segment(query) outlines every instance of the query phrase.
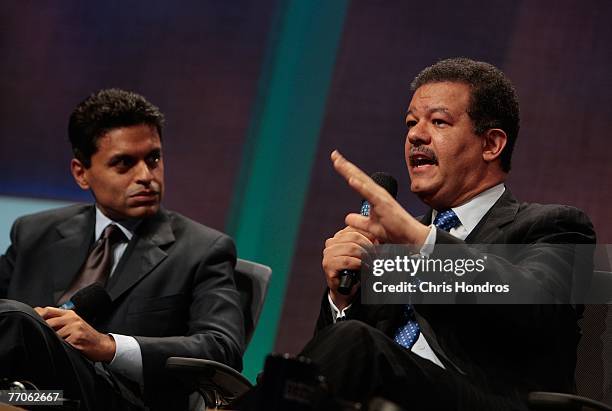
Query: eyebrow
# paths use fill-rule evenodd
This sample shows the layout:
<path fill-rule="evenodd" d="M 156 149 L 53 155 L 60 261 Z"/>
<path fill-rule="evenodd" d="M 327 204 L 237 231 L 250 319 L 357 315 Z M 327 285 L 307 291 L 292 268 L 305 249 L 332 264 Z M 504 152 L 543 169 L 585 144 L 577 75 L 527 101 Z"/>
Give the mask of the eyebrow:
<path fill-rule="evenodd" d="M 147 156 L 156 155 L 161 155 L 162 151 L 160 146 L 159 148 L 155 148 L 150 151 L 147 155 Z"/>
<path fill-rule="evenodd" d="M 118 161 L 119 160 L 130 159 L 137 158 L 134 155 L 126 153 L 118 153 L 114 155 L 109 159 L 109 163 Z M 157 147 L 152 149 L 144 156 L 148 157 L 152 155 L 161 155 L 162 151 L 161 147 Z"/>
<path fill-rule="evenodd" d="M 123 153 L 114 155 L 109 159 L 107 164 L 112 165 L 110 166 L 117 164 L 119 161 L 124 160 L 130 160 L 134 158 L 134 157 L 128 154 L 121 154 Z"/>
<path fill-rule="evenodd" d="M 434 107 L 428 110 L 427 109 L 427 114 L 430 115 L 434 113 L 442 113 L 449 116 L 452 119 L 454 119 L 453 115 L 444 107 Z M 413 114 L 412 110 L 408 110 L 406 113 L 406 117 Z"/>

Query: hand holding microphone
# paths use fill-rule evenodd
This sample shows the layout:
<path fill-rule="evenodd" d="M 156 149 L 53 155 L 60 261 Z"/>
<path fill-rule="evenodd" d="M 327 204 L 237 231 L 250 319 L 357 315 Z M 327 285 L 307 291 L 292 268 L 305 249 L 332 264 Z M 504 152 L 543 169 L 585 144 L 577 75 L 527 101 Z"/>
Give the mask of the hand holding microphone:
<path fill-rule="evenodd" d="M 113 337 L 107 334 L 100 333 L 91 326 L 91 322 L 107 313 L 111 307 L 112 302 L 108 292 L 99 284 L 95 283 L 80 290 L 72 296 L 70 300 L 59 307 L 34 307 L 35 310 L 57 334 L 69 344 L 81 352 L 92 361 L 102 361 L 109 362 L 114 358 L 116 347 Z"/>
<path fill-rule="evenodd" d="M 322 264 L 325 273 L 328 286 L 330 290 L 332 299 L 337 308 L 342 309 L 350 304 L 354 295 L 358 291 L 358 287 L 353 287 L 348 295 L 339 293 L 338 289 L 341 279 L 341 273 L 345 270 L 351 270 L 358 271 L 361 267 L 361 259 L 366 250 L 374 245 L 375 239 L 367 233 L 356 230 L 350 227 L 345 228 L 335 233 L 333 237 L 326 240 Z"/>
<path fill-rule="evenodd" d="M 110 311 L 112 301 L 110 296 L 104 287 L 100 284 L 96 282 L 79 290 L 65 303 L 59 306 L 58 308 L 68 310 L 73 310 L 82 318 L 87 322 L 91 322 L 95 320 L 95 318 L 100 317 Z"/>
<path fill-rule="evenodd" d="M 343 269 L 340 274 L 340 282 L 338 288 L 338 293 L 345 295 L 349 295 L 354 284 L 356 284 L 359 280 L 359 270 Z M 384 188 L 394 198 L 396 198 L 398 188 L 396 179 L 388 173 L 382 172 L 375 172 L 370 177 L 374 182 Z M 370 204 L 367 199 L 363 199 L 361 204 L 360 213 L 363 216 L 369 216 L 370 212 Z"/>
<path fill-rule="evenodd" d="M 327 240 L 323 254 L 323 267 L 334 304 L 340 309 L 348 306 L 357 290 L 354 286 L 359 280 L 359 271 L 363 254 L 378 241 L 368 232 L 350 227 L 346 227 Z M 397 192 L 397 183 L 394 178 L 385 173 L 373 173 L 372 178 L 394 196 Z M 361 205 L 362 215 L 369 215 L 369 203 L 364 200 Z"/>

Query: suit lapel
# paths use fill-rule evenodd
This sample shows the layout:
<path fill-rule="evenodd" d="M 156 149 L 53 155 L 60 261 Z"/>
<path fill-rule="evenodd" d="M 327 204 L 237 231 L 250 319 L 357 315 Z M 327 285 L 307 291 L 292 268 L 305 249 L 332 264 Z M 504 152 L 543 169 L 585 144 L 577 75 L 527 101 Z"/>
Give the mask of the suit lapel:
<path fill-rule="evenodd" d="M 518 211 L 520 205 L 507 187 L 499 199 L 483 217 L 465 240 L 466 243 L 480 243 L 484 244 L 498 242 L 503 233 L 502 228 L 513 221 Z M 432 216 L 433 210 L 431 208 L 426 214 L 416 218 L 425 225 L 430 225 L 432 221 Z"/>
<path fill-rule="evenodd" d="M 519 204 L 514 197 L 507 187 L 502 195 L 475 227 L 464 241 L 469 244 L 484 243 L 482 244 L 499 242 L 503 235 L 502 228 L 506 225 L 513 221 L 519 208 Z M 439 345 L 436 334 L 427 320 L 418 313 L 418 305 L 415 308 L 415 315 L 422 332 L 433 351 L 448 365 L 450 365 L 462 374 L 466 374 L 456 363 L 449 358 Z M 428 214 L 418 217 L 419 221 L 427 225 L 431 224 L 433 210 L 429 210 Z"/>
<path fill-rule="evenodd" d="M 478 243 L 482 244 L 499 243 L 503 236 L 503 227 L 510 223 L 514 220 L 519 208 L 519 204 L 507 187 L 505 191 L 495 204 L 491 208 L 472 231 L 464 241 L 469 244 L 474 244 Z"/>
<path fill-rule="evenodd" d="M 48 276 L 53 279 L 53 304 L 57 301 L 63 292 L 69 285 L 73 278 L 77 273 L 85 260 L 90 246 L 93 241 L 95 224 L 95 210 L 93 206 L 87 208 L 82 212 L 61 223 L 56 229 L 58 234 L 58 240 L 46 248 L 40 258 L 40 261 L 44 261 L 44 269 Z"/>
<path fill-rule="evenodd" d="M 429 211 L 424 215 L 417 217 L 417 220 L 421 222 L 423 224 L 428 226 L 429 225 L 432 223 L 432 219 L 433 209 L 429 209 Z"/>
<path fill-rule="evenodd" d="M 466 374 L 455 362 L 450 359 L 442 349 L 439 344 L 435 333 L 431 327 L 429 323 L 423 316 L 419 315 L 418 311 L 415 308 L 415 316 L 421 330 L 427 342 L 430 347 L 434 352 L 442 361 L 446 366 L 451 366 L 456 369 L 460 373 L 466 375 Z"/>
<path fill-rule="evenodd" d="M 174 242 L 175 238 L 172 229 L 168 215 L 162 210 L 158 214 L 151 218 L 142 222 L 136 230 L 135 234 L 118 264 L 107 286 L 107 288 L 112 299 L 114 301 L 146 276 L 167 257 L 167 253 L 160 247 Z"/>

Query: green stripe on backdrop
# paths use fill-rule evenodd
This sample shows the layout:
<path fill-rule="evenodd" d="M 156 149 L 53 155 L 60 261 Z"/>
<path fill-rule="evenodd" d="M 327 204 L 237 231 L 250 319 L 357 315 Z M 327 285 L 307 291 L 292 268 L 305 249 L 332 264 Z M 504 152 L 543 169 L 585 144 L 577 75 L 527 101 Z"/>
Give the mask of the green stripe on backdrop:
<path fill-rule="evenodd" d="M 259 89 L 243 154 L 227 226 L 227 230 L 235 239 L 240 257 L 268 265 L 273 269 L 272 279 L 264 308 L 256 332 L 244 358 L 244 373 L 251 381 L 262 370 L 264 357 L 273 350 L 290 269 L 319 135 L 325 111 L 325 103 L 332 77 L 333 68 L 349 0 L 318 1 L 280 0 L 276 18 L 272 25 L 267 53 L 259 84 Z"/>

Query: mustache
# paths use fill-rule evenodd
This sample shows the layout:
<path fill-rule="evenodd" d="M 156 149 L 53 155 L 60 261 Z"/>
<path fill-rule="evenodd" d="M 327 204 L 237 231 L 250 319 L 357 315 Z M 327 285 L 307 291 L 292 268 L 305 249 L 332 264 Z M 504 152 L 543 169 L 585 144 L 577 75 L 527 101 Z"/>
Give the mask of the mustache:
<path fill-rule="evenodd" d="M 413 157 L 419 154 L 424 155 L 433 161 L 433 162 L 438 163 L 437 157 L 434 151 L 428 147 L 424 146 L 412 146 L 409 153 L 409 156 L 412 161 Z"/>

